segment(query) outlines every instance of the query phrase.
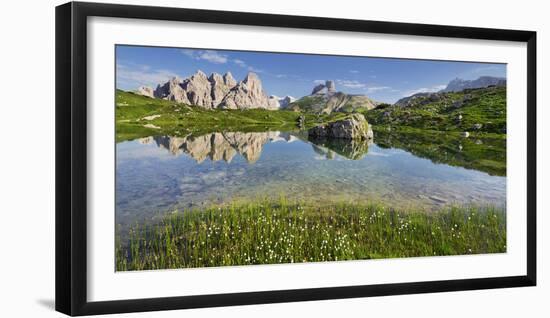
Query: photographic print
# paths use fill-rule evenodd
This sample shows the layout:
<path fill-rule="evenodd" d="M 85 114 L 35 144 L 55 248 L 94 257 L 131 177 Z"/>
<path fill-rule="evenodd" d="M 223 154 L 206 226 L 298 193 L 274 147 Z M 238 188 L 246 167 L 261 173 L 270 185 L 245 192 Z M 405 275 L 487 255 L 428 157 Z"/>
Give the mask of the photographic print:
<path fill-rule="evenodd" d="M 359 56 L 347 56 L 209 49 L 116 45 L 116 87 L 115 107 L 116 142 L 115 271 L 127 271 L 421 257 L 499 253 L 506 253 L 506 64 Z"/>

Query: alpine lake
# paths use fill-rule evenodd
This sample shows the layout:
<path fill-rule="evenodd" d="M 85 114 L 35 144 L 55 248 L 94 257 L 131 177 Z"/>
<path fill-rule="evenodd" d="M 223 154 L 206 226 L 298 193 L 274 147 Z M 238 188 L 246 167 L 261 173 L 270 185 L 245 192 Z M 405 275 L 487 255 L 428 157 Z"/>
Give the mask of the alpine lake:
<path fill-rule="evenodd" d="M 505 140 L 452 138 L 441 136 L 440 140 L 417 133 L 396 133 L 375 130 L 374 142 L 350 140 L 312 139 L 301 131 L 233 132 L 218 132 L 195 136 L 146 136 L 116 144 L 116 222 L 123 227 L 160 218 L 168 211 L 205 208 L 210 206 L 267 199 L 278 200 L 282 195 L 288 200 L 320 205 L 336 202 L 370 203 L 376 202 L 388 207 L 403 209 L 420 209 L 430 213 L 448 205 L 504 206 L 506 199 L 506 186 L 505 167 L 484 166 L 483 162 L 504 160 Z M 467 153 L 473 148 L 478 152 L 494 154 L 493 158 L 470 158 Z"/>

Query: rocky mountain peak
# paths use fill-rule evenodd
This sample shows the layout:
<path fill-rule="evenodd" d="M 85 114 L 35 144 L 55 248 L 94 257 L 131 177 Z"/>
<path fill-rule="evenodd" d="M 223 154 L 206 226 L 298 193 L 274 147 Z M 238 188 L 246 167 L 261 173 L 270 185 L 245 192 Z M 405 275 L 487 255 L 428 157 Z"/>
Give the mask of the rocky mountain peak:
<path fill-rule="evenodd" d="M 246 84 L 247 87 L 252 90 L 262 90 L 262 86 L 261 82 L 256 74 L 252 72 L 249 72 L 245 78 L 242 82 L 242 83 Z"/>
<path fill-rule="evenodd" d="M 197 70 L 196 73 L 191 76 L 192 78 L 194 77 L 207 79 L 207 75 L 201 70 Z"/>
<path fill-rule="evenodd" d="M 136 92 L 142 95 L 157 98 L 165 99 L 197 106 L 209 109 L 221 107 L 232 109 L 242 109 L 255 108 L 276 109 L 280 108 L 279 98 L 268 98 L 263 90 L 261 81 L 257 74 L 251 72 L 238 84 L 229 71 L 222 76 L 218 73 L 213 73 L 208 77 L 203 71 L 199 70 L 189 77 L 183 80 L 177 77 L 173 77 L 163 84 L 159 84 L 155 90 L 149 87 L 140 87 Z"/>
<path fill-rule="evenodd" d="M 325 83 L 325 85 L 327 89 L 327 93 L 332 94 L 336 92 L 336 89 L 334 81 L 330 80 L 327 80 Z"/>
<path fill-rule="evenodd" d="M 212 101 L 211 92 L 212 86 L 205 73 L 199 70 L 193 75 L 189 78 L 183 81 L 181 86 L 187 94 L 187 97 L 191 105 L 197 105 L 201 106 L 205 108 L 212 108 Z"/>
<path fill-rule="evenodd" d="M 236 85 L 235 81 L 231 82 L 226 79 L 233 79 L 229 78 L 227 73 L 223 77 L 217 73 L 212 73 L 209 79 L 211 86 L 212 107 L 217 107 L 222 102 L 224 97 L 229 91 L 232 88 Z"/>
<path fill-rule="evenodd" d="M 277 105 L 273 103 L 270 104 L 269 99 L 263 90 L 261 82 L 258 76 L 254 72 L 249 72 L 243 81 L 240 82 L 230 90 L 228 94 L 224 98 L 223 102 L 221 103 L 221 107 L 228 109 L 238 109 L 261 108 L 273 108 Z"/>
<path fill-rule="evenodd" d="M 319 84 L 314 87 L 312 91 L 311 95 L 325 95 L 329 96 L 334 94 L 336 93 L 336 89 L 334 81 L 330 80 L 326 80 L 324 84 Z"/>
<path fill-rule="evenodd" d="M 322 94 L 324 94 L 323 90 L 327 89 L 326 88 L 324 84 L 317 84 L 313 89 L 311 95 Z"/>
<path fill-rule="evenodd" d="M 224 80 L 222 76 L 222 75 L 219 74 L 214 72 L 208 78 L 208 80 L 212 83 L 218 83 L 226 85 L 225 84 Z"/>
<path fill-rule="evenodd" d="M 237 83 L 236 81 L 230 72 L 226 72 L 223 77 L 223 78 L 225 85 L 232 87 L 236 85 Z"/>

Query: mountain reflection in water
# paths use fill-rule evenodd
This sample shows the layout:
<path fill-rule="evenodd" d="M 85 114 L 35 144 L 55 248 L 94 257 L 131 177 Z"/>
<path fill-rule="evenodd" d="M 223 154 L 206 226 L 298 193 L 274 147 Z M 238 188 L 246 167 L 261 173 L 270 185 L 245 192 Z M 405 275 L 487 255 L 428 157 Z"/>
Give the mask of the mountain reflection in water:
<path fill-rule="evenodd" d="M 322 139 L 308 138 L 306 134 L 272 131 L 268 132 L 253 132 L 249 133 L 239 132 L 222 132 L 214 133 L 198 136 L 188 136 L 184 137 L 170 136 L 152 136 L 138 139 L 141 144 L 150 144 L 154 143 L 159 147 L 165 149 L 175 156 L 184 154 L 195 159 L 198 163 L 202 163 L 208 158 L 212 161 L 223 161 L 230 163 L 237 154 L 241 155 L 248 163 L 254 163 L 260 158 L 264 145 L 269 142 L 276 142 L 280 141 L 289 142 L 300 140 L 311 143 L 314 151 L 328 159 L 334 159 L 337 154 L 349 159 L 357 160 L 362 158 L 368 151 L 368 145 L 373 141 L 337 139 Z"/>

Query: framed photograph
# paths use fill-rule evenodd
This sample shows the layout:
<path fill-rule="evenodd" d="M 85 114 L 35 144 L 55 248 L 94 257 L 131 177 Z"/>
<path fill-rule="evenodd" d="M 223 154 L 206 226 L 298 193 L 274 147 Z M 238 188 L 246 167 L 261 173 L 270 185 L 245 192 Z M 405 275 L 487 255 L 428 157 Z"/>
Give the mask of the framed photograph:
<path fill-rule="evenodd" d="M 536 285 L 536 32 L 525 31 L 155 7 L 72 2 L 56 7 L 56 309 L 68 316 L 451 291 Z"/>

